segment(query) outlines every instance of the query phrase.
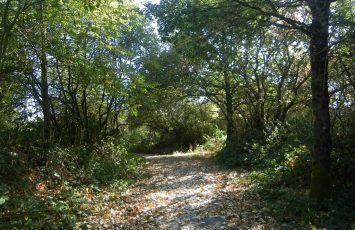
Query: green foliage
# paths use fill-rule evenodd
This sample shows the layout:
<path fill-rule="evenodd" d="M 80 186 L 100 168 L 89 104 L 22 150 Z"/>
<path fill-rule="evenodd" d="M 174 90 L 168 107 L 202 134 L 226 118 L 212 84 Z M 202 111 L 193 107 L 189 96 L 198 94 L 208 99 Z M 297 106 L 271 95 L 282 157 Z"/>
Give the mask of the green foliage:
<path fill-rule="evenodd" d="M 300 137 L 307 128 L 302 129 L 296 122 L 296 125 L 292 124 L 285 126 L 275 126 L 270 132 L 265 140 L 256 139 L 251 142 L 247 142 L 242 144 L 231 144 L 217 153 L 216 158 L 217 162 L 221 163 L 229 167 L 241 166 L 263 171 L 269 179 L 269 181 L 276 185 L 280 184 L 295 185 L 308 185 L 310 179 L 311 153 L 309 149 L 301 140 L 305 140 Z M 301 130 L 294 131 L 298 126 Z M 309 126 L 307 130 L 311 130 Z"/>
<path fill-rule="evenodd" d="M 143 152 L 159 152 L 163 153 L 172 152 L 176 150 L 187 150 L 193 146 L 193 148 L 205 142 L 204 136 L 213 134 L 216 126 L 215 124 L 217 119 L 213 116 L 213 107 L 210 103 L 200 102 L 187 96 L 184 91 L 184 86 L 176 85 L 176 88 L 164 85 L 164 80 L 155 79 L 156 83 L 159 87 L 151 89 L 147 92 L 138 96 L 146 102 L 140 106 L 136 117 L 131 117 L 130 122 L 132 131 L 129 138 L 130 145 L 134 151 Z M 137 141 L 137 143 L 131 143 Z"/>
<path fill-rule="evenodd" d="M 114 182 L 118 180 L 127 179 L 135 179 L 140 176 L 144 172 L 142 167 L 144 162 L 143 158 L 134 155 L 130 153 L 123 147 L 114 143 L 111 139 L 109 141 L 98 144 L 94 150 L 92 156 L 88 165 L 89 175 L 91 177 L 100 184 L 106 185 Z"/>
<path fill-rule="evenodd" d="M 322 228 L 335 229 L 350 229 L 354 227 L 354 211 L 349 204 L 353 203 L 355 198 L 353 193 L 354 187 L 354 152 L 349 148 L 335 147 L 332 156 L 332 167 L 333 197 L 329 202 L 318 203 L 309 199 L 307 189 L 310 183 L 311 163 L 311 154 L 310 147 L 312 146 L 311 117 L 308 113 L 303 114 L 293 114 L 289 120 L 287 125 L 281 126 L 277 126 L 266 135 L 266 139 L 238 145 L 238 144 L 227 146 L 216 155 L 216 160 L 226 166 L 231 167 L 247 167 L 251 172 L 248 178 L 253 183 L 248 192 L 252 196 L 257 196 L 262 197 L 261 202 L 256 208 L 263 210 L 268 215 L 274 217 L 281 227 L 284 225 L 294 229 Z M 351 129 L 343 129 L 342 135 L 344 143 L 347 143 L 352 134 L 346 132 Z M 336 142 L 335 146 L 339 146 Z"/>
<path fill-rule="evenodd" d="M 9 186 L 13 186 L 14 189 L 21 189 L 29 187 L 27 181 L 23 177 L 28 170 L 28 162 L 26 162 L 26 156 L 21 152 L 16 151 L 9 148 L 0 148 L 0 184 Z"/>
<path fill-rule="evenodd" d="M 79 211 L 78 200 L 74 199 L 70 190 L 65 191 L 56 197 L 49 194 L 39 196 L 34 194 L 29 190 L 23 191 L 19 189 L 15 191 L 13 185 L 7 186 L 2 185 L 0 188 L 0 200 L 3 200 L 0 205 L 0 225 L 5 229 L 68 229 L 73 228 L 77 217 L 77 212 Z"/>
<path fill-rule="evenodd" d="M 297 141 L 295 136 L 290 133 L 286 128 L 275 128 L 273 131 L 265 141 L 261 143 L 256 142 L 243 144 L 235 144 L 227 146 L 216 155 L 216 161 L 230 168 L 238 166 L 241 167 L 246 167 L 255 171 L 253 175 L 253 180 L 261 186 L 284 186 L 302 188 L 310 184 L 311 157 L 310 150 L 304 145 L 303 145 Z"/>
<path fill-rule="evenodd" d="M 261 203 L 256 206 L 268 215 L 274 217 L 279 224 L 281 228 L 285 225 L 287 228 L 294 229 L 318 229 L 322 228 L 333 229 L 352 229 L 355 223 L 353 218 L 355 213 L 350 204 L 355 201 L 355 196 L 352 194 L 344 194 L 329 201 L 329 202 L 320 204 L 310 200 L 307 194 L 304 190 L 296 190 L 285 187 L 267 187 L 258 185 L 260 186 L 254 186 L 250 193 L 262 197 Z M 259 177 L 257 181 L 261 181 Z"/>
<path fill-rule="evenodd" d="M 350 151 L 348 152 L 334 152 L 331 157 L 332 163 L 332 177 L 334 185 L 334 189 L 336 193 L 350 191 L 355 188 L 355 151 Z"/>
<path fill-rule="evenodd" d="M 242 164 L 240 155 L 239 151 L 243 148 L 238 144 L 234 143 L 229 143 L 231 144 L 226 145 L 221 149 L 218 151 L 215 157 L 216 162 L 220 164 L 222 164 L 228 168 L 234 168 L 237 166 L 241 166 Z"/>
<path fill-rule="evenodd" d="M 214 131 L 211 135 L 205 135 L 204 138 L 204 142 L 202 145 L 198 146 L 198 150 L 201 151 L 216 152 L 222 149 L 225 145 L 226 140 L 226 136 L 225 131 L 222 130 L 216 127 Z"/>
<path fill-rule="evenodd" d="M 33 162 L 26 161 L 13 152 L 7 152 L 4 148 L 0 155 L 0 163 L 6 167 L 0 167 L 0 177 L 1 181 L 0 192 L 0 224 L 8 229 L 40 229 L 74 229 L 79 219 L 91 212 L 81 206 L 85 201 L 85 191 L 94 189 L 99 192 L 103 188 L 118 193 L 128 188 L 131 183 L 144 174 L 143 169 L 146 160 L 130 153 L 125 149 L 124 144 L 118 142 L 111 138 L 105 141 L 102 141 L 91 147 L 79 146 L 74 146 L 66 148 L 54 148 L 48 154 L 45 165 L 37 165 Z"/>
<path fill-rule="evenodd" d="M 60 169 L 62 171 L 75 172 L 75 170 L 79 170 L 87 167 L 92 156 L 92 151 L 90 148 L 83 146 L 70 146 L 72 147 L 63 148 L 57 147 L 51 150 L 51 151 L 48 155 L 47 167 L 53 176 L 56 169 Z"/>
<path fill-rule="evenodd" d="M 280 197 L 287 207 L 296 207 L 294 212 L 282 209 L 282 204 L 275 203 L 275 215 L 298 216 L 306 222 L 304 226 L 313 221 L 335 229 L 350 226 L 333 225 L 337 217 L 347 223 L 349 211 L 341 218 L 342 211 L 314 216 L 302 194 L 286 195 L 291 187 L 301 190 L 310 183 L 311 151 L 313 143 L 312 123 L 314 119 L 308 107 L 310 103 L 309 65 L 307 35 L 296 32 L 293 27 L 308 23 L 311 11 L 305 10 L 306 1 L 296 4 L 248 0 L 236 3 L 217 1 L 182 1 L 162 0 L 159 5 L 149 5 L 148 10 L 157 20 L 162 40 L 170 42 L 163 44 L 155 33 L 149 20 L 138 7 L 128 1 L 100 0 L 78 1 L 74 0 L 58 1 L 9 0 L 0 2 L 0 137 L 0 218 L 5 220 L 0 225 L 6 229 L 16 228 L 23 229 L 71 229 L 82 214 L 78 214 L 84 185 L 96 191 L 103 187 L 121 191 L 143 174 L 144 159 L 130 153 L 167 153 L 177 150 L 192 150 L 198 146 L 203 151 L 219 151 L 215 160 L 228 167 L 247 167 L 252 170 L 251 179 L 255 181 L 259 192 L 273 200 Z M 354 188 L 355 162 L 355 127 L 352 59 L 353 55 L 351 2 L 347 0 L 332 3 L 329 63 L 329 84 L 333 141 L 332 170 L 334 195 L 343 194 Z M 48 85 L 49 115 L 51 134 L 43 138 L 44 85 Z M 236 129 L 236 143 L 225 143 L 226 137 L 222 123 Z M 296 20 L 306 20 L 301 23 L 282 22 L 281 14 Z M 48 69 L 46 82 L 40 82 L 43 69 Z M 271 188 L 278 186 L 287 188 L 279 193 Z M 52 145 L 48 152 L 42 143 L 47 141 Z M 350 202 L 344 198 L 334 203 Z M 323 224 L 322 217 L 330 221 Z M 116 141 L 123 138 L 127 143 Z M 299 12 L 306 17 L 299 17 Z"/>
<path fill-rule="evenodd" d="M 149 128 L 145 126 L 141 126 L 136 128 L 131 129 L 128 135 L 127 141 L 128 147 L 132 152 L 141 153 L 150 153 L 154 152 L 155 148 L 155 145 L 159 142 L 160 138 L 159 134 L 158 133 L 151 130 L 149 130 Z"/>
<path fill-rule="evenodd" d="M 74 146 L 66 148 L 55 148 L 50 152 L 45 169 L 50 177 L 56 180 L 63 180 L 65 176 L 69 176 L 72 181 L 77 184 L 94 184 L 99 186 L 104 185 L 110 185 L 116 181 L 125 180 L 132 180 L 137 178 L 143 173 L 144 159 L 128 152 L 123 144 L 118 142 L 111 138 L 100 142 L 91 147 L 79 146 Z"/>

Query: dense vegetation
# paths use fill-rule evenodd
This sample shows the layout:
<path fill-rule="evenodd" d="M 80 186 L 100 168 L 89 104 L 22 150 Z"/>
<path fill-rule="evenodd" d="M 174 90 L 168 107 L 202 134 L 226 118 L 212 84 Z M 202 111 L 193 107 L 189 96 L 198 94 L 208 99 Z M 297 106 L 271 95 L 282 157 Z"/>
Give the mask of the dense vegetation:
<path fill-rule="evenodd" d="M 243 167 L 251 171 L 256 193 L 265 196 L 265 206 L 281 218 L 337 229 L 354 228 L 354 211 L 350 204 L 354 204 L 355 158 L 355 139 L 354 18 L 351 1 L 312 0 L 298 1 L 211 0 L 205 1 L 181 1 L 161 0 L 160 4 L 148 4 L 142 9 L 128 1 L 100 0 L 81 1 L 71 0 L 0 0 L 0 225 L 9 228 L 72 228 L 77 220 L 88 215 L 83 209 L 82 197 L 93 192 L 124 190 L 128 185 L 144 175 L 144 159 L 133 153 L 167 154 L 176 151 L 199 150 L 216 152 L 215 161 L 229 167 Z M 272 203 L 279 198 L 282 203 Z"/>

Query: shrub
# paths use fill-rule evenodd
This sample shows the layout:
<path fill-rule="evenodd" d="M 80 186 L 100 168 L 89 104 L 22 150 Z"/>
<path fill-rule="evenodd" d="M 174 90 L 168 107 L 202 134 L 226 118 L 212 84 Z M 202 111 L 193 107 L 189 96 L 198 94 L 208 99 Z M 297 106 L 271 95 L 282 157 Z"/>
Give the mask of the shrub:
<path fill-rule="evenodd" d="M 108 140 L 102 141 L 92 147 L 82 146 L 73 146 L 65 148 L 56 147 L 49 152 L 46 164 L 42 169 L 46 175 L 49 175 L 53 181 L 75 181 L 78 183 L 93 183 L 99 185 L 106 185 L 118 180 L 128 180 L 139 177 L 143 172 L 142 168 L 144 163 L 144 159 L 128 152 L 123 143 L 119 143 L 110 137 Z"/>
<path fill-rule="evenodd" d="M 128 152 L 125 147 L 119 144 L 114 143 L 113 139 L 109 139 L 109 140 L 96 145 L 93 151 L 88 167 L 88 173 L 90 177 L 100 184 L 108 184 L 113 182 L 117 180 L 126 179 L 133 179 L 139 177 L 143 171 L 142 167 L 144 162 L 143 158 L 139 157 Z"/>
<path fill-rule="evenodd" d="M 200 145 L 199 148 L 200 151 L 204 151 L 205 150 L 213 152 L 219 151 L 224 148 L 226 140 L 226 135 L 224 131 L 217 128 L 216 127 L 212 135 L 205 135 L 204 138 L 204 144 Z"/>
<path fill-rule="evenodd" d="M 141 153 L 150 153 L 154 151 L 154 149 L 155 145 L 159 142 L 160 138 L 160 136 L 156 133 L 152 131 L 149 131 L 149 128 L 145 126 L 141 126 L 133 129 L 128 133 L 127 140 L 127 147 L 129 151 Z"/>
<path fill-rule="evenodd" d="M 228 168 L 233 168 L 237 166 L 246 166 L 245 162 L 242 163 L 242 157 L 240 153 L 241 147 L 241 145 L 237 144 L 228 144 L 230 145 L 225 145 L 223 148 L 218 151 L 215 157 L 216 162 L 220 164 L 222 164 Z"/>
<path fill-rule="evenodd" d="M 91 147 L 81 146 L 73 146 L 65 148 L 61 148 L 57 147 L 51 150 L 47 155 L 45 164 L 37 165 L 26 160 L 35 158 L 29 158 L 23 159 L 24 154 L 4 148 L 0 150 L 0 163 L 7 167 L 0 167 L 0 225 L 5 229 L 74 229 L 78 218 L 85 214 L 81 205 L 85 200 L 86 188 L 97 188 L 97 192 L 101 190 L 100 186 L 110 186 L 105 190 L 112 190 L 116 193 L 127 188 L 132 181 L 142 175 L 144 162 L 143 158 L 129 153 L 122 143 L 118 143 L 113 139 L 108 139 L 97 144 Z M 25 190 L 22 188 L 24 183 L 30 183 Z"/>
<path fill-rule="evenodd" d="M 310 150 L 303 144 L 299 141 L 298 134 L 290 132 L 290 127 L 281 127 L 275 126 L 269 133 L 269 134 L 265 140 L 254 140 L 250 142 L 230 144 L 226 146 L 216 154 L 216 161 L 230 168 L 238 166 L 241 167 L 249 167 L 255 170 L 262 171 L 262 174 L 266 174 L 268 179 L 267 182 L 273 184 L 304 185 L 309 184 L 310 177 L 311 157 Z"/>
<path fill-rule="evenodd" d="M 346 152 L 335 152 L 331 155 L 332 163 L 332 171 L 331 169 L 334 184 L 335 184 L 334 188 L 340 191 L 354 190 L 355 182 L 355 151 L 348 151 Z"/>
<path fill-rule="evenodd" d="M 23 176 L 25 175 L 28 170 L 28 166 L 26 162 L 26 158 L 25 154 L 15 149 L 5 148 L 0 148 L 0 184 L 4 184 L 11 186 L 15 186 L 16 189 L 20 188 L 27 187 L 27 182 Z"/>
<path fill-rule="evenodd" d="M 46 169 L 50 171 L 52 175 L 58 171 L 64 172 L 70 172 L 76 174 L 81 170 L 87 167 L 92 157 L 92 149 L 85 146 L 70 146 L 72 147 L 63 148 L 57 147 L 51 150 L 48 155 L 46 165 Z"/>

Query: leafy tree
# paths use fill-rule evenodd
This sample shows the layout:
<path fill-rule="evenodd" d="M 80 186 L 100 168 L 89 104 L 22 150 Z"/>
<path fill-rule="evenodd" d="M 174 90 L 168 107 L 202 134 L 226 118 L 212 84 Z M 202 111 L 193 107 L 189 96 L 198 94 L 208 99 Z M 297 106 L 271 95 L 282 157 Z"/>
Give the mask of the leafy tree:
<path fill-rule="evenodd" d="M 141 145 L 147 144 L 145 151 L 160 151 L 185 150 L 190 148 L 194 148 L 205 141 L 203 136 L 211 135 L 214 130 L 214 120 L 211 106 L 207 104 L 205 99 L 196 90 L 195 80 L 190 75 L 192 67 L 188 60 L 179 55 L 173 50 L 169 50 L 158 55 L 148 57 L 145 61 L 144 67 L 145 73 L 140 83 L 131 94 L 134 98 L 137 109 L 137 113 L 132 115 L 130 119 L 131 128 L 137 129 L 142 126 L 148 128 L 148 133 Z"/>
<path fill-rule="evenodd" d="M 174 5 L 171 1 L 164 1 L 159 5 L 151 6 L 151 10 L 159 19 L 160 29 L 162 36 L 173 42 L 179 39 L 189 41 L 190 37 L 198 38 L 194 41 L 198 41 L 202 37 L 208 37 L 212 35 L 208 29 L 202 29 L 198 26 L 207 25 L 204 27 L 215 28 L 219 25 L 222 31 L 226 28 L 235 28 L 241 32 L 246 31 L 248 27 L 257 29 L 264 25 L 270 26 L 272 25 L 287 30 L 296 30 L 308 37 L 309 39 L 312 99 L 312 105 L 314 116 L 314 129 L 313 168 L 311 188 L 311 196 L 317 199 L 321 200 L 329 197 L 331 189 L 330 182 L 330 159 L 331 147 L 330 124 L 329 105 L 328 82 L 328 65 L 330 9 L 332 1 L 302 1 L 296 2 L 288 1 L 279 3 L 275 1 L 249 1 L 237 0 L 239 1 L 180 2 Z M 183 15 L 184 20 L 176 20 L 176 15 Z M 262 104 L 259 105 L 258 113 L 262 115 Z M 217 20 L 217 18 L 225 18 L 225 20 Z M 221 16 L 228 15 L 228 17 Z"/>

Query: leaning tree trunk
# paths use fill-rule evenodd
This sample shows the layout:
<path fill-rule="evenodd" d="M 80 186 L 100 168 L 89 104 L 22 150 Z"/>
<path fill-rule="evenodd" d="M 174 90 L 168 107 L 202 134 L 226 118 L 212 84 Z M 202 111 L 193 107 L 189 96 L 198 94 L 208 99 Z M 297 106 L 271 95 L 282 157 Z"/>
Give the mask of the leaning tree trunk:
<path fill-rule="evenodd" d="M 309 0 L 309 4 L 312 14 L 312 23 L 310 28 L 311 32 L 310 46 L 311 68 L 311 79 L 312 101 L 314 120 L 314 143 L 312 167 L 310 194 L 311 198 L 322 200 L 330 197 L 331 192 L 330 171 L 331 138 L 330 131 L 329 99 L 328 86 L 328 39 L 330 1 L 324 0 Z"/>

